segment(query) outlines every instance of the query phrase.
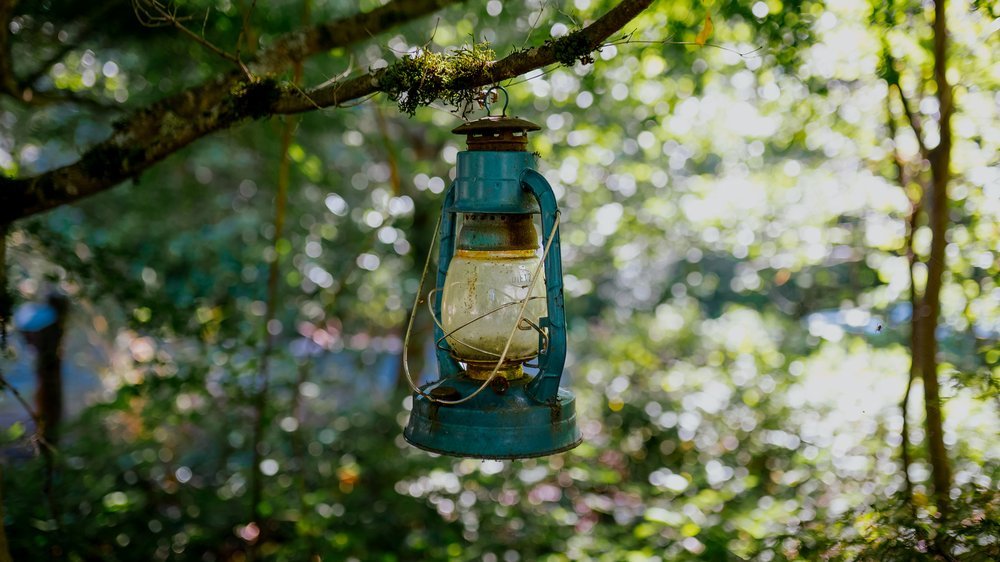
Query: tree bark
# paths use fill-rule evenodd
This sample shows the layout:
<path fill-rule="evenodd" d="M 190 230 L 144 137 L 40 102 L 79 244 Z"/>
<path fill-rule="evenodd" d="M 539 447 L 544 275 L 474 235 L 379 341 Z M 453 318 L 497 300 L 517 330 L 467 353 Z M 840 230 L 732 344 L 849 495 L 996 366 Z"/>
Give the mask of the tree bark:
<path fill-rule="evenodd" d="M 938 375 L 938 343 L 936 335 L 940 310 L 940 294 L 945 266 L 946 236 L 949 218 L 949 200 L 948 191 L 952 142 L 951 117 L 953 112 L 952 91 L 947 79 L 947 29 L 945 0 L 935 0 L 934 40 L 934 73 L 940 110 L 939 127 L 940 143 L 931 150 L 930 159 L 932 180 L 929 210 L 929 220 L 932 236 L 930 255 L 928 261 L 928 279 L 919 313 L 921 317 L 919 341 L 921 348 L 920 365 L 924 392 L 926 433 L 936 501 L 939 511 L 947 513 L 950 501 L 951 471 L 943 436 L 943 416 L 941 410 Z"/>

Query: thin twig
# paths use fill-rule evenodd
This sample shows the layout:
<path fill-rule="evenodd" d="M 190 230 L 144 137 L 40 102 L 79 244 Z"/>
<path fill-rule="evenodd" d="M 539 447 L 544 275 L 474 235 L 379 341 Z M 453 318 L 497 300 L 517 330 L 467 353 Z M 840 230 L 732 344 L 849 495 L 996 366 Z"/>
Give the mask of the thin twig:
<path fill-rule="evenodd" d="M 539 73 L 532 76 L 528 76 L 516 82 L 512 81 L 508 81 L 507 86 L 512 86 L 522 84 L 538 78 L 551 73 L 561 67 L 559 66 L 553 65 L 548 68 L 540 71 Z"/>
<path fill-rule="evenodd" d="M 252 0 L 249 9 L 244 12 L 240 34 L 237 39 L 236 46 L 236 58 L 240 65 L 249 76 L 250 72 L 241 60 L 241 49 L 245 39 L 247 46 L 247 50 L 252 56 L 256 40 L 255 42 L 250 25 L 250 18 L 256 6 L 257 0 Z"/>
<path fill-rule="evenodd" d="M 529 29 L 526 35 L 524 43 L 522 44 L 522 48 L 526 46 L 530 40 L 533 32 L 536 28 L 541 19 L 541 17 L 545 10 L 548 6 L 550 0 L 546 0 L 543 5 L 539 8 L 535 21 L 530 24 Z"/>
<path fill-rule="evenodd" d="M 922 157 L 926 159 L 930 159 L 930 152 L 923 139 L 923 135 L 922 124 L 919 118 L 913 111 L 907 97 L 904 93 L 901 86 L 898 81 L 893 84 L 899 96 L 904 113 L 910 126 L 913 131 Z"/>
<path fill-rule="evenodd" d="M 37 428 L 40 423 L 40 419 L 38 415 L 25 399 L 18 389 L 11 384 L 5 377 L 1 371 L 0 374 L 0 390 L 7 389 L 20 404 L 25 411 L 29 416 Z"/>
<path fill-rule="evenodd" d="M 911 204 L 907 221 L 904 245 L 908 263 L 909 289 L 909 301 L 911 306 L 910 339 L 910 353 L 911 357 L 906 386 L 900 405 L 902 420 L 900 450 L 906 497 L 911 509 L 916 509 L 912 501 L 913 484 L 909 474 L 911 459 L 909 449 L 909 410 L 908 406 L 914 380 L 919 372 L 918 338 L 920 317 L 917 313 L 919 302 L 915 285 L 914 268 L 917 262 L 917 257 L 913 246 L 918 217 L 922 206 L 922 193 L 913 198 L 907 191 L 909 180 L 906 164 L 897 146 L 893 150 L 894 161 L 897 171 L 897 182 Z M 896 121 L 892 111 L 891 98 L 887 96 L 886 101 L 887 123 L 890 139 L 896 144 L 897 130 Z M 886 45 L 884 49 L 884 64 L 893 64 Z"/>
<path fill-rule="evenodd" d="M 322 83 L 315 87 L 315 89 L 318 89 L 326 87 L 332 84 L 349 76 L 354 71 L 353 67 L 354 63 L 354 56 L 352 52 L 348 61 L 347 68 L 341 73 L 330 78 L 326 81 Z"/>
<path fill-rule="evenodd" d="M 60 526 L 60 513 L 54 492 L 55 468 L 55 456 L 57 452 L 56 447 L 45 438 L 41 431 L 44 424 L 38 414 L 23 397 L 16 387 L 10 384 L 1 371 L 0 374 L 0 390 L 5 389 L 9 390 L 31 419 L 35 428 L 35 432 L 32 437 L 32 441 L 36 446 L 36 451 L 43 459 L 43 480 L 42 489 L 50 515 L 58 530 Z"/>
<path fill-rule="evenodd" d="M 614 46 L 630 44 L 660 44 L 683 45 L 698 45 L 693 42 L 679 42 L 667 40 L 656 41 L 648 40 L 631 40 L 632 33 L 624 35 L 622 39 L 602 44 L 598 49 L 608 46 Z M 711 47 L 736 54 L 742 58 L 747 58 L 765 48 L 762 46 L 747 52 L 741 52 L 731 48 L 716 44 L 706 43 L 707 44 L 697 46 Z M 550 73 L 558 69 L 559 66 L 552 65 L 541 73 L 526 77 L 518 81 L 510 81 L 505 85 L 510 86 L 524 83 Z"/>
<path fill-rule="evenodd" d="M 288 82 L 289 86 L 290 85 L 302 95 L 306 99 L 313 105 L 315 109 L 320 110 L 324 109 L 315 102 L 309 95 L 306 91 L 301 88 L 298 84 L 294 82 Z"/>
<path fill-rule="evenodd" d="M 687 41 L 657 40 L 632 40 L 630 35 L 622 39 L 603 44 L 602 46 L 614 46 L 626 44 L 639 44 L 668 45 L 710 47 L 736 54 L 742 58 L 746 58 L 764 49 L 764 45 L 750 51 L 742 52 L 732 48 L 713 43 L 709 43 L 699 44 L 695 42 Z"/>
<path fill-rule="evenodd" d="M 206 10 L 205 16 L 203 20 L 203 23 L 201 32 L 201 36 L 204 38 L 208 19 L 211 11 L 211 4 Z"/>
<path fill-rule="evenodd" d="M 149 27 L 172 26 L 186 36 L 218 56 L 235 64 L 243 70 L 248 79 L 253 79 L 253 75 L 239 57 L 223 50 L 184 25 L 182 21 L 191 18 L 181 18 L 176 15 L 176 9 L 170 12 L 157 0 L 132 0 L 133 8 L 139 22 L 143 25 Z"/>

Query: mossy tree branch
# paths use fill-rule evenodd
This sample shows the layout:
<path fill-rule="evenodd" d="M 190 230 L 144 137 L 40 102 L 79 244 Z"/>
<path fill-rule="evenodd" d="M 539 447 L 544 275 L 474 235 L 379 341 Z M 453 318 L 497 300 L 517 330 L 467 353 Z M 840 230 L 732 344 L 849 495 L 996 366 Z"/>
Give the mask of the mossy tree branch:
<path fill-rule="evenodd" d="M 250 81 L 242 71 L 236 69 L 135 111 L 117 123 L 111 136 L 83 153 L 78 162 L 31 177 L 17 178 L 0 178 L 0 223 L 9 223 L 101 192 L 130 179 L 189 144 L 213 132 L 230 127 L 244 120 L 265 117 L 280 94 L 277 82 L 267 78 Z M 283 36 L 247 64 L 254 76 L 276 75 L 292 68 L 295 62 L 327 50 L 350 45 L 461 0 L 392 0 L 381 7 Z M 6 19 L 0 26 L 6 28 Z"/>
<path fill-rule="evenodd" d="M 134 177 L 182 148 L 211 133 L 245 121 L 277 114 L 295 114 L 338 105 L 384 91 L 400 99 L 429 103 L 429 95 L 420 85 L 399 77 L 398 65 L 346 80 L 332 82 L 305 92 L 270 78 L 247 80 L 237 70 L 172 96 L 136 112 L 117 125 L 111 137 L 85 152 L 77 162 L 33 177 L 0 180 L 0 223 L 8 223 L 99 193 Z M 653 0 L 624 0 L 592 24 L 563 37 L 529 49 L 519 51 L 497 61 L 482 60 L 482 51 L 465 51 L 457 55 L 469 65 L 455 65 L 453 60 L 434 93 L 437 98 L 454 99 L 469 91 L 506 80 L 552 64 L 586 60 L 600 45 L 646 9 Z M 330 24 L 283 38 L 248 65 L 255 75 L 276 73 L 280 58 L 274 53 L 283 52 L 290 58 L 305 57 L 316 51 L 351 44 L 457 0 L 418 0 L 412 3 L 399 0 L 367 13 L 345 20 L 342 36 Z M 396 65 L 415 64 L 405 59 Z"/>

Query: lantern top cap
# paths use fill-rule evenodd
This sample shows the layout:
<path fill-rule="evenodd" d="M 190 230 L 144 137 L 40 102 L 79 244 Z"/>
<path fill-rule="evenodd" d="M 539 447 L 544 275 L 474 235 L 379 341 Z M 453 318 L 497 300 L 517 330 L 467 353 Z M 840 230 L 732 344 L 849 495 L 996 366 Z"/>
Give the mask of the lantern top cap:
<path fill-rule="evenodd" d="M 453 133 L 467 135 L 468 151 L 527 151 L 527 132 L 542 130 L 539 125 L 521 118 L 502 116 L 488 116 L 477 120 L 463 124 L 453 129 Z"/>
<path fill-rule="evenodd" d="M 487 116 L 474 121 L 465 123 L 453 129 L 453 133 L 467 135 L 468 151 L 526 151 L 527 145 L 527 132 L 541 130 L 540 126 L 532 122 L 516 117 L 508 117 L 506 113 L 509 102 L 509 94 L 503 86 L 495 85 L 486 91 L 483 98 L 483 103 L 487 110 Z M 499 96 L 493 92 L 503 93 L 504 97 L 503 107 L 499 116 L 491 116 L 491 99 L 495 102 Z"/>
<path fill-rule="evenodd" d="M 451 131 L 456 134 L 461 134 L 472 135 L 480 133 L 485 134 L 493 134 L 503 131 L 518 131 L 525 132 L 542 130 L 540 126 L 530 121 L 516 117 L 498 116 L 487 116 L 474 121 L 464 123 Z"/>

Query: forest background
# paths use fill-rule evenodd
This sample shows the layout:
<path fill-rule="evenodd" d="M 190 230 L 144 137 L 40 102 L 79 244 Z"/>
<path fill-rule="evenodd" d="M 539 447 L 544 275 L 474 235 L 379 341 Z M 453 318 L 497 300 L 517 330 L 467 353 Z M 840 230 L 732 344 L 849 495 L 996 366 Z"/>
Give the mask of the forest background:
<path fill-rule="evenodd" d="M 983 560 L 1000 558 L 1000 284 L 1000 8 L 988 2 L 645 1 L 190 1 L 22 2 L 0 2 L 0 219 L 6 224 L 4 320 L 9 331 L 0 367 L 4 529 L 0 560 L 647 560 Z M 445 189 L 465 140 L 448 131 L 485 113 L 475 100 L 495 81 L 510 91 L 511 113 L 543 125 L 529 140 L 560 200 L 570 348 L 565 381 L 577 394 L 584 444 L 569 453 L 535 460 L 485 462 L 427 455 L 401 440 L 411 398 L 399 370 L 405 324 Z M 413 351 L 425 380 L 433 379 L 429 318 L 418 318 Z"/>

